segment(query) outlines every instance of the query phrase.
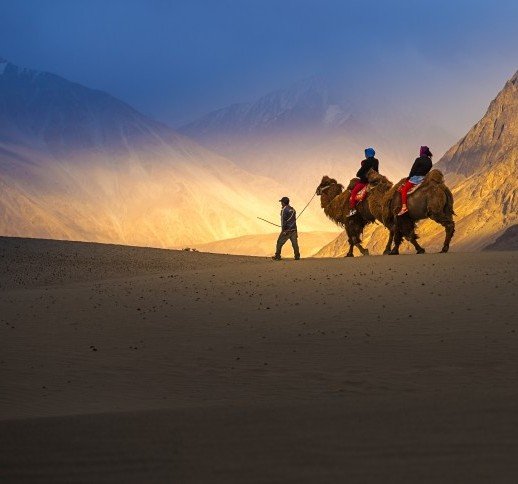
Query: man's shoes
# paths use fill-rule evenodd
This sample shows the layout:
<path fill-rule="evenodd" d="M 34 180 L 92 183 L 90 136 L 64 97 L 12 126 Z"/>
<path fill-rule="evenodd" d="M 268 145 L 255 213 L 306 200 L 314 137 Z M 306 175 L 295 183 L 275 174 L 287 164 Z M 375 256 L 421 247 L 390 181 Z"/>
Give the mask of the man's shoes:
<path fill-rule="evenodd" d="M 408 212 L 408 209 L 406 205 L 403 205 L 400 211 L 397 215 L 398 217 L 401 216 L 402 216 Z"/>
<path fill-rule="evenodd" d="M 351 209 L 348 215 L 347 216 L 348 218 L 354 216 L 357 212 L 357 210 L 355 209 Z"/>
<path fill-rule="evenodd" d="M 279 256 L 276 255 L 272 256 L 273 261 L 274 260 L 278 260 L 276 261 L 281 260 L 283 259 Z"/>

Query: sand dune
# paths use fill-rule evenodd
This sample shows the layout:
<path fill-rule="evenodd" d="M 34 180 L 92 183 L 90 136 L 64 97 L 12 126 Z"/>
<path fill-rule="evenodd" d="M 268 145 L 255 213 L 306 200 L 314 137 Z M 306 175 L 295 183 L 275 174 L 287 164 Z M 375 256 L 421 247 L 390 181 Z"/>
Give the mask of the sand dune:
<path fill-rule="evenodd" d="M 518 471 L 518 341 L 516 315 L 518 253 L 495 252 L 345 259 L 315 259 L 275 262 L 265 259 L 104 245 L 2 238 L 0 242 L 0 434 L 0 476 L 3 482 L 228 482 L 511 482 Z"/>

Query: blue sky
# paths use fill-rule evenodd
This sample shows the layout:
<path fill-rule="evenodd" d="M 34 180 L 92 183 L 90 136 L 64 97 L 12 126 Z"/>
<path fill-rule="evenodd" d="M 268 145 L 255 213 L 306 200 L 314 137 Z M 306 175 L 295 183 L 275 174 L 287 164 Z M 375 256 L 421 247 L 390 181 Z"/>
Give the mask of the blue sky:
<path fill-rule="evenodd" d="M 412 107 L 418 106 L 459 136 L 479 117 L 502 85 L 518 68 L 518 1 L 510 1 L 441 1 L 253 0 L 171 1 L 151 0 L 0 0 L 0 55 L 19 65 L 53 72 L 88 86 L 105 90 L 128 102 L 140 110 L 175 126 L 213 109 L 235 102 L 251 100 L 262 94 L 315 74 L 329 76 L 351 96 L 359 88 L 381 98 L 389 97 Z"/>

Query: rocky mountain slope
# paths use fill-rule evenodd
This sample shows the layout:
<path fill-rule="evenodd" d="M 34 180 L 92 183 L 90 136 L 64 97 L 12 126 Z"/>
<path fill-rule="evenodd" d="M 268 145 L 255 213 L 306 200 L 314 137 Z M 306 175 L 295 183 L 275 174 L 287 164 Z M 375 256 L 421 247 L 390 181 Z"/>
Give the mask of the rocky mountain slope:
<path fill-rule="evenodd" d="M 518 170 L 518 71 L 507 83 L 490 105 L 482 119 L 457 143 L 443 156 L 436 166 L 446 174 L 446 179 L 453 192 L 456 217 L 456 231 L 452 245 L 452 250 L 480 250 L 492 242 L 509 227 L 518 222 L 518 181 L 516 177 Z M 419 224 L 418 232 L 424 245 L 432 249 L 439 248 L 443 238 L 443 231 L 436 223 L 424 221 Z M 340 256 L 346 253 L 345 237 L 338 239 L 319 251 L 318 256 Z M 385 237 L 384 231 L 377 227 L 371 227 L 366 234 L 365 241 L 374 248 L 381 246 L 380 240 Z"/>
<path fill-rule="evenodd" d="M 251 174 L 227 159 L 210 151 L 165 125 L 139 113 L 128 105 L 106 93 L 90 89 L 52 74 L 24 69 L 0 59 L 0 231 L 1 235 L 56 238 L 166 247 L 195 242 L 200 243 L 252 233 L 267 233 L 271 228 L 256 219 L 256 215 L 278 217 L 278 198 L 284 194 L 284 188 L 265 177 Z M 303 220 L 309 230 L 318 230 L 325 226 L 321 219 L 309 216 Z M 300 206 L 306 201 L 295 197 L 294 202 Z"/>
<path fill-rule="evenodd" d="M 518 223 L 506 229 L 495 241 L 484 248 L 484 250 L 493 251 L 497 250 L 498 251 L 518 250 Z"/>

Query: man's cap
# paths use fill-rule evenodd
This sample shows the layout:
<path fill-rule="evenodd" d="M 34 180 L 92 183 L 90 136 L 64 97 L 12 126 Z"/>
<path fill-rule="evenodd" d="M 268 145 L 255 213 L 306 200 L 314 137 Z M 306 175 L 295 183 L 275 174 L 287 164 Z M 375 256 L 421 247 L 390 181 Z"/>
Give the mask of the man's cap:
<path fill-rule="evenodd" d="M 285 196 L 283 197 L 278 201 L 286 204 L 289 204 L 290 200 L 288 197 Z"/>

